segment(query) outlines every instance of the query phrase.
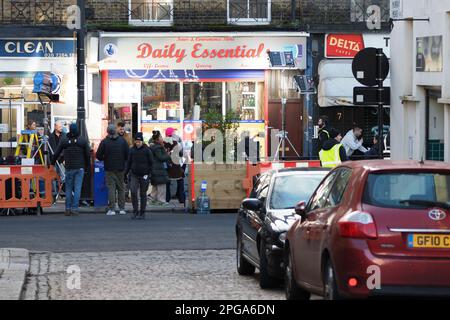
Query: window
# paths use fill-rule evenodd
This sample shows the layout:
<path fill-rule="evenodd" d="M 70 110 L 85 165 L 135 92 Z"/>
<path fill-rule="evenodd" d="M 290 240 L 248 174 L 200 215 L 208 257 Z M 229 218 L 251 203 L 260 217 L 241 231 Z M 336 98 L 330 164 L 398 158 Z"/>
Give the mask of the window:
<path fill-rule="evenodd" d="M 277 177 L 274 183 L 270 199 L 270 209 L 293 209 L 298 202 L 304 200 L 308 200 L 311 196 L 312 193 L 322 180 L 326 172 L 325 171 L 321 174 L 301 174 L 289 175 Z"/>
<path fill-rule="evenodd" d="M 263 24 L 270 23 L 271 17 L 271 0 L 228 0 L 228 22 L 232 24 Z"/>
<path fill-rule="evenodd" d="M 328 197 L 329 194 L 334 182 L 335 178 L 337 174 L 337 170 L 328 175 L 325 179 L 320 185 L 316 191 L 313 197 L 309 202 L 307 212 L 322 208 L 324 207 L 327 201 Z"/>
<path fill-rule="evenodd" d="M 423 208 L 423 206 L 416 203 L 409 203 L 406 201 L 421 201 L 442 202 L 450 205 L 450 174 L 426 173 L 384 173 L 382 174 L 370 174 L 366 185 L 364 197 L 364 202 L 376 206 L 394 208 Z"/>
<path fill-rule="evenodd" d="M 164 121 L 169 120 L 180 120 L 180 83 L 176 82 L 144 82 L 142 85 L 142 105 L 143 111 L 142 120 L 145 121 L 160 120 Z"/>
<path fill-rule="evenodd" d="M 262 120 L 262 115 L 264 96 L 264 86 L 263 82 L 230 82 L 226 84 L 226 108 L 227 112 L 233 111 L 238 114 L 241 120 Z"/>
<path fill-rule="evenodd" d="M 223 96 L 223 86 L 222 82 L 202 82 L 198 83 L 187 83 L 183 84 L 183 93 L 184 97 L 183 102 L 185 115 L 184 116 L 185 120 L 198 120 L 202 119 L 203 115 L 209 112 L 216 112 L 222 114 Z"/>
<path fill-rule="evenodd" d="M 137 25 L 150 25 L 154 24 L 159 25 L 171 25 L 173 21 L 173 0 L 129 0 L 129 8 L 130 12 L 129 19 L 130 24 Z"/>
<path fill-rule="evenodd" d="M 333 207 L 338 206 L 341 202 L 345 191 L 349 182 L 352 172 L 350 169 L 339 169 L 339 172 L 335 183 L 334 184 L 327 201 L 326 206 L 329 207 Z"/>

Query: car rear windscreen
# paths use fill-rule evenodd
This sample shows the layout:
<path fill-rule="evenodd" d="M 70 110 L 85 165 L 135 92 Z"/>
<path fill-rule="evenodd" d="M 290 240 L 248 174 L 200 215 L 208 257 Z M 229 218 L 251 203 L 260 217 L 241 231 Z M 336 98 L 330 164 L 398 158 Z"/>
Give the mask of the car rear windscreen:
<path fill-rule="evenodd" d="M 299 175 L 288 175 L 276 177 L 274 183 L 272 194 L 270 200 L 270 209 L 292 209 L 300 201 L 308 201 L 314 191 L 328 172 L 323 171 L 323 173 Z"/>
<path fill-rule="evenodd" d="M 400 208 L 421 208 L 433 206 L 433 204 L 440 204 L 444 206 L 450 206 L 450 174 L 430 173 L 374 173 L 369 175 L 364 194 L 364 202 L 368 204 L 381 207 Z"/>

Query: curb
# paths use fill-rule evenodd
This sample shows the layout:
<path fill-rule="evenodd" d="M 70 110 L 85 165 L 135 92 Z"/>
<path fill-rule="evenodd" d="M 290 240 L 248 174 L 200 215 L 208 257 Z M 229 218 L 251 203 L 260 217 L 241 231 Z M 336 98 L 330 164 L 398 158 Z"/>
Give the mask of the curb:
<path fill-rule="evenodd" d="M 24 291 L 27 273 L 29 272 L 30 262 L 30 258 L 29 251 L 25 249 L 13 248 L 0 248 L 0 300 L 20 300 Z"/>

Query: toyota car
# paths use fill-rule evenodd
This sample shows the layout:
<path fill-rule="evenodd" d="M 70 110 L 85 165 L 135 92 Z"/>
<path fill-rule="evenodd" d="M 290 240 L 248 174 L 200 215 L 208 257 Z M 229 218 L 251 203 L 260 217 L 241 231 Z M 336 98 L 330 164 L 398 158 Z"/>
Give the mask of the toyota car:
<path fill-rule="evenodd" d="M 442 162 L 386 161 L 346 162 L 332 171 L 318 187 L 309 201 L 297 203 L 296 212 L 303 219 L 295 222 L 288 233 L 285 246 L 285 267 L 286 298 L 291 299 L 308 299 L 311 293 L 322 295 L 328 299 L 351 298 L 366 298 L 374 296 L 450 296 L 450 165 Z"/>

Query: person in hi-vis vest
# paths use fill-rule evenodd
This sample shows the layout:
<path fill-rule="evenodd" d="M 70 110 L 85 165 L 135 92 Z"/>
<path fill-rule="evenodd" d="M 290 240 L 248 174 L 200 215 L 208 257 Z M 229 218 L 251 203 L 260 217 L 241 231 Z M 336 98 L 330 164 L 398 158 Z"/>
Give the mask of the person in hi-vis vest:
<path fill-rule="evenodd" d="M 321 162 L 322 167 L 333 168 L 339 165 L 343 162 L 348 160 L 344 146 L 340 143 L 342 139 L 342 134 L 334 129 L 331 129 L 329 133 L 331 138 L 327 140 L 323 143 L 322 149 L 319 153 L 319 157 Z"/>

